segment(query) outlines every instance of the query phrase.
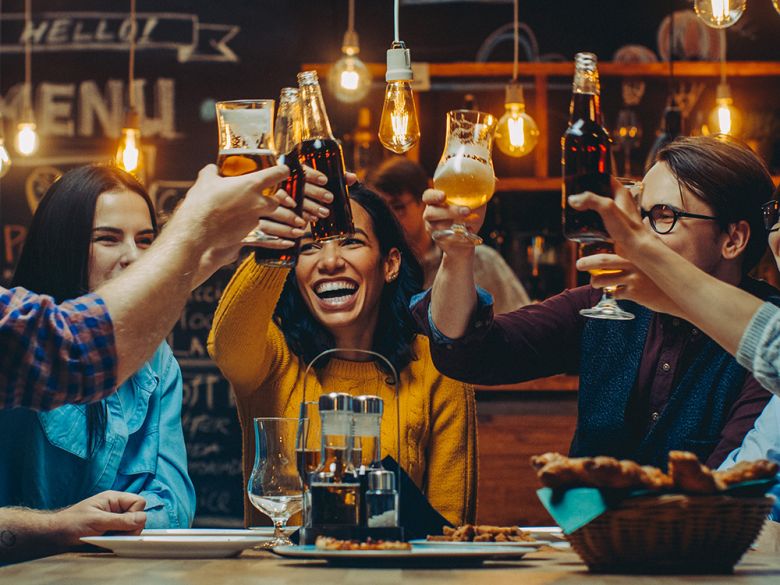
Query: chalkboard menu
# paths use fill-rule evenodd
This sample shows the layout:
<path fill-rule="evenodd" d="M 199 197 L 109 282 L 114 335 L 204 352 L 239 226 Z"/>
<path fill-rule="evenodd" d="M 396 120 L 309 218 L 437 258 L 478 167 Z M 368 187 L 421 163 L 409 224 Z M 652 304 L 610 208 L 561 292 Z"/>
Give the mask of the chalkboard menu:
<path fill-rule="evenodd" d="M 195 486 L 197 499 L 196 526 L 220 526 L 239 525 L 243 516 L 242 455 L 241 431 L 230 386 L 206 353 L 206 343 L 217 302 L 232 273 L 232 269 L 223 269 L 194 291 L 168 340 L 181 367 L 183 379 L 182 425 L 187 449 L 189 474 Z"/>

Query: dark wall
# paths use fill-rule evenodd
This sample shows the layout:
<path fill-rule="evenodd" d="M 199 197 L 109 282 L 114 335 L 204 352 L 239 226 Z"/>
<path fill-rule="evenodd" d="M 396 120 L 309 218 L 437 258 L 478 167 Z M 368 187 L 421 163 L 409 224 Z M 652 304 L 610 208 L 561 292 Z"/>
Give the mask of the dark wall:
<path fill-rule="evenodd" d="M 217 152 L 213 102 L 220 99 L 275 98 L 282 86 L 293 84 L 301 63 L 336 60 L 347 21 L 347 0 L 137 0 L 140 32 L 135 74 L 143 88 L 144 140 L 151 161 L 148 186 L 162 211 L 170 210 L 203 165 L 213 161 Z M 36 31 L 32 67 L 36 114 L 43 141 L 38 155 L 26 161 L 15 155 L 11 172 L 0 181 L 0 279 L 8 281 L 36 201 L 56 174 L 86 162 L 109 160 L 119 131 L 126 97 L 127 45 L 118 36 L 130 2 L 87 0 L 39 0 L 33 3 Z M 239 431 L 227 385 L 203 351 L 215 304 L 231 273 L 223 271 L 195 292 L 170 340 L 184 371 L 185 393 L 183 415 L 192 471 L 198 490 L 200 518 L 238 518 L 241 514 L 240 450 Z M 655 32 L 670 3 L 622 0 L 537 2 L 521 2 L 520 18 L 536 32 L 540 53 L 570 59 L 577 50 L 593 50 L 604 60 L 626 43 L 639 43 L 656 50 Z M 512 19 L 511 4 L 464 3 L 404 6 L 401 11 L 401 34 L 416 61 L 472 61 L 485 37 Z M 0 102 L 9 149 L 17 115 L 17 96 L 24 74 L 20 40 L 22 0 L 3 1 L 0 40 Z M 729 32 L 730 59 L 776 59 L 780 18 L 767 1 L 752 1 L 739 28 Z M 392 38 L 392 3 L 388 0 L 358 0 L 356 21 L 364 60 L 382 62 Z M 422 161 L 431 173 L 441 151 L 445 110 L 462 105 L 463 89 L 421 95 Z M 525 209 L 514 213 L 515 200 L 500 202 L 505 220 L 495 220 L 500 230 L 558 231 L 557 195 L 529 193 Z M 325 93 L 336 136 L 341 137 L 355 126 L 357 106 L 343 106 Z M 652 133 L 665 92 L 660 82 L 649 89 L 645 105 L 646 136 Z M 566 85 L 551 97 L 551 133 L 558 135 L 566 123 Z M 734 85 L 736 97 L 752 97 L 753 108 L 776 108 L 776 95 L 767 97 L 740 82 Z M 511 163 L 496 157 L 497 176 L 531 174 L 531 159 Z M 481 108 L 500 113 L 503 99 L 500 89 L 476 90 Z M 605 106 L 609 119 L 619 107 L 619 82 L 605 86 Z M 378 80 L 366 101 L 378 119 L 384 84 Z M 493 53 L 492 60 L 511 60 L 511 45 L 505 43 Z M 690 3 L 673 2 L 678 10 Z"/>

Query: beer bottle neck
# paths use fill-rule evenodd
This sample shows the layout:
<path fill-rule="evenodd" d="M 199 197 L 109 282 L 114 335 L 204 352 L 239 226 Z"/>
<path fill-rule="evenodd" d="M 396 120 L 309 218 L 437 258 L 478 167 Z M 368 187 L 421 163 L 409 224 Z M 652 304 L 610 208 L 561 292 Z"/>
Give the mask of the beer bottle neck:
<path fill-rule="evenodd" d="M 585 55 L 581 54 L 577 56 L 572 92 L 572 99 L 570 109 L 570 122 L 582 119 L 589 120 L 601 125 L 600 97 L 600 85 L 598 72 L 594 62 Z"/>
<path fill-rule="evenodd" d="M 581 93 L 575 92 L 572 96 L 570 107 L 570 124 L 578 120 L 586 120 L 591 121 L 602 126 L 602 116 L 600 108 L 600 97 L 598 93 Z"/>
<path fill-rule="evenodd" d="M 309 84 L 300 86 L 302 110 L 302 140 L 325 139 L 334 139 L 325 107 L 324 102 L 319 84 Z"/>
<path fill-rule="evenodd" d="M 279 154 L 289 154 L 301 141 L 301 110 L 299 101 L 297 99 L 289 102 L 281 101 L 275 124 L 275 145 Z"/>

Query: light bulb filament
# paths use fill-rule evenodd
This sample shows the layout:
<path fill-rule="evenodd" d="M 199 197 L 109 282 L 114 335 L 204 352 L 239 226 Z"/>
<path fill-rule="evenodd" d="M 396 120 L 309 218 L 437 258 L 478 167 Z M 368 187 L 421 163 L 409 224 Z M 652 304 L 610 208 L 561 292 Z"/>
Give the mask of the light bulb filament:
<path fill-rule="evenodd" d="M 18 124 L 18 132 L 16 136 L 15 145 L 17 151 L 24 156 L 30 156 L 38 149 L 38 137 L 35 123 L 23 122 Z"/>
<path fill-rule="evenodd" d="M 342 88 L 350 91 L 354 91 L 358 89 L 359 81 L 359 75 L 356 71 L 352 70 L 342 71 L 340 82 Z"/>
<path fill-rule="evenodd" d="M 732 120 L 730 108 L 725 104 L 720 104 L 717 109 L 717 116 L 719 129 L 720 133 L 725 134 L 730 134 L 732 127 Z"/>
<path fill-rule="evenodd" d="M 513 146 L 519 148 L 525 146 L 524 120 L 520 117 L 510 117 L 507 121 L 510 142 Z"/>
<path fill-rule="evenodd" d="M 141 156 L 140 150 L 139 130 L 134 128 L 124 128 L 122 131 L 122 136 L 118 150 L 117 157 L 117 164 L 126 171 L 132 173 L 139 169 Z"/>
<path fill-rule="evenodd" d="M 729 0 L 711 0 L 711 4 L 713 17 L 718 24 L 722 23 L 728 20 L 730 11 Z"/>

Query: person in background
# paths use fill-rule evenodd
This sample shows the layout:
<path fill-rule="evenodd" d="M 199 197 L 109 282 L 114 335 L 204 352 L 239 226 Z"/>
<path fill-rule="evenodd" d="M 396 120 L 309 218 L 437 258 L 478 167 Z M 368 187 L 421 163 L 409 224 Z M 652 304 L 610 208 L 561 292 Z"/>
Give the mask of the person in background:
<path fill-rule="evenodd" d="M 422 200 L 423 193 L 429 186 L 428 176 L 421 165 L 404 157 L 393 157 L 386 160 L 369 175 L 367 182 L 383 195 L 401 224 L 414 251 L 424 270 L 423 288 L 427 289 L 431 287 L 442 260 L 442 251 L 434 242 L 426 230 L 423 215 L 425 205 Z M 504 313 L 521 307 L 531 303 L 530 298 L 515 274 L 496 250 L 486 244 L 476 247 L 474 265 L 474 275 L 477 285 L 491 294 L 494 301 L 494 309 L 496 313 Z"/>
<path fill-rule="evenodd" d="M 349 188 L 356 233 L 344 241 L 314 242 L 311 233 L 296 232 L 280 214 L 259 223 L 264 232 L 287 240 L 302 236 L 299 256 L 293 270 L 263 267 L 249 257 L 239 268 L 222 294 L 209 337 L 208 350 L 235 392 L 242 429 L 245 485 L 252 468 L 255 447 L 253 417 L 298 417 L 305 384 L 309 401 L 328 391 L 377 395 L 385 401 L 381 433 L 382 455 L 401 456 L 400 464 L 438 512 L 454 524 L 473 523 L 476 515 L 476 414 L 473 388 L 440 375 L 431 362 L 427 339 L 418 334 L 408 306 L 412 295 L 420 290 L 422 272 L 406 242 L 402 229 L 381 197 L 369 189 L 356 185 Z M 304 380 L 306 368 L 322 351 L 333 348 L 372 350 L 385 356 L 399 373 L 399 397 L 385 365 L 363 354 L 347 352 L 318 361 Z M 245 497 L 245 525 L 252 526 L 262 518 Z M 396 427 L 397 407 L 400 411 L 401 430 Z"/>
<path fill-rule="evenodd" d="M 510 383 L 555 374 L 570 368 L 580 373 L 577 427 L 571 449 L 574 456 L 610 455 L 664 468 L 669 449 L 689 450 L 714 469 L 739 445 L 770 397 L 754 377 L 695 325 L 685 321 L 674 307 L 632 304 L 628 309 L 637 318 L 628 322 L 584 318 L 578 311 L 593 306 L 601 296 L 597 286 L 627 281 L 628 277 L 592 280 L 593 285 L 569 290 L 538 304 L 493 317 L 488 299 L 474 286 L 471 270 L 473 256 L 467 248 L 448 247 L 431 293 L 414 307 L 418 322 L 432 339 L 432 353 L 436 367 L 445 374 L 464 381 L 487 384 Z M 654 272 L 667 275 L 665 257 L 685 258 L 711 279 L 765 299 L 779 293 L 776 289 L 746 276 L 766 251 L 761 204 L 771 196 L 773 185 L 765 164 L 746 147 L 708 137 L 678 139 L 659 151 L 656 162 L 644 177 L 642 201 L 644 224 L 636 216 L 631 228 L 655 249 L 667 251 L 653 260 Z M 435 230 L 469 214 L 469 209 L 446 205 L 443 193 L 429 190 L 426 194 L 426 219 Z M 691 292 L 690 275 L 681 271 L 668 286 Z M 713 311 L 713 305 L 698 298 L 701 308 L 721 320 L 730 313 Z M 642 299 L 655 297 L 658 289 L 652 285 L 642 289 Z M 579 260 L 578 267 L 594 268 L 595 256 Z M 608 226 L 609 234 L 620 243 L 620 237 Z"/>
<path fill-rule="evenodd" d="M 195 490 L 187 472 L 187 459 L 181 423 L 182 376 L 169 345 L 163 341 L 150 359 L 110 396 L 90 405 L 64 405 L 49 412 L 37 412 L 23 408 L 0 410 L 0 446 L 4 446 L 0 460 L 0 505 L 50 510 L 71 505 L 106 489 L 137 494 L 145 498 L 146 528 L 188 528 L 195 513 Z M 129 174 L 115 167 L 91 165 L 69 170 L 48 189 L 36 210 L 11 284 L 47 294 L 59 302 L 93 291 L 125 270 L 145 253 L 159 233 L 153 205 L 143 186 Z"/>

